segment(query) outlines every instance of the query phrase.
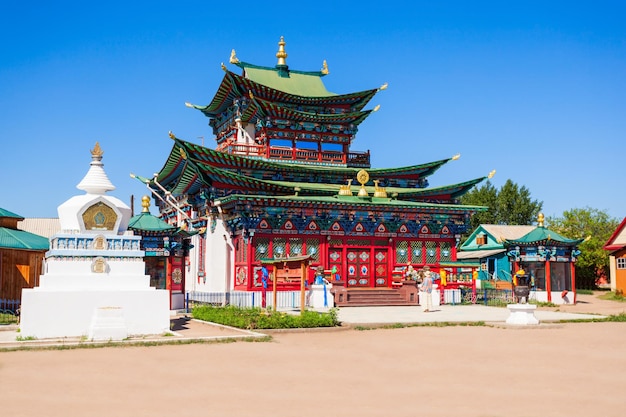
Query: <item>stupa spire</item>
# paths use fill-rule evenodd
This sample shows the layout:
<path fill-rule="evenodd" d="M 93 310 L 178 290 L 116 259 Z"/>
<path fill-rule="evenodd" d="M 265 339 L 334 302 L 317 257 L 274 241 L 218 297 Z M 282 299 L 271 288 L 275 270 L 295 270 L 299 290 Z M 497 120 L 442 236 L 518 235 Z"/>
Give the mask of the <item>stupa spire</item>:
<path fill-rule="evenodd" d="M 101 195 L 109 191 L 115 190 L 116 187 L 112 184 L 103 168 L 102 158 L 104 153 L 101 148 L 98 142 L 96 142 L 94 149 L 91 150 L 92 160 L 89 171 L 77 186 L 77 188 L 84 191 L 89 194 L 99 194 Z"/>

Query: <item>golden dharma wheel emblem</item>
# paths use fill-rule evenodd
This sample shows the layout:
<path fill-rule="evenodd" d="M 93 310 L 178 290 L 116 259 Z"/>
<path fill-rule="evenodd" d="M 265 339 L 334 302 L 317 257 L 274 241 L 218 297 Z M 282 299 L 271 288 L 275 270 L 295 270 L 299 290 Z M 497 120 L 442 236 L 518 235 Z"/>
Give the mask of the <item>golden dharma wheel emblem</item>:
<path fill-rule="evenodd" d="M 361 170 L 357 173 L 357 177 L 356 177 L 358 181 L 361 185 L 365 185 L 369 180 L 369 175 L 366 170 Z"/>

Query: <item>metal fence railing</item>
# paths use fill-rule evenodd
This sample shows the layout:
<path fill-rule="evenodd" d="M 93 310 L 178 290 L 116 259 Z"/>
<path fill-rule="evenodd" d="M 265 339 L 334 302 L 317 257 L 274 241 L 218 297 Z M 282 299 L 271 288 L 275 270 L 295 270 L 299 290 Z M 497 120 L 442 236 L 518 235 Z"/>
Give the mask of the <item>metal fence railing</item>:
<path fill-rule="evenodd" d="M 21 301 L 19 300 L 0 299 L 0 324 L 8 324 L 17 323 L 18 321 L 19 312 Z"/>
<path fill-rule="evenodd" d="M 21 300 L 1 299 L 0 300 L 0 312 L 2 312 L 6 314 L 12 314 L 17 315 L 21 304 Z"/>
<path fill-rule="evenodd" d="M 239 291 L 221 292 L 201 292 L 193 291 L 186 294 L 186 308 L 189 310 L 195 303 L 205 304 L 209 304 L 218 306 L 223 305 L 229 305 L 239 307 L 263 307 L 264 305 L 268 308 L 273 307 L 273 294 L 269 290 L 265 295 L 265 303 L 262 291 L 248 292 Z M 300 308 L 300 303 L 301 295 L 300 291 L 280 291 L 276 293 L 276 299 L 277 309 L 296 309 Z"/>

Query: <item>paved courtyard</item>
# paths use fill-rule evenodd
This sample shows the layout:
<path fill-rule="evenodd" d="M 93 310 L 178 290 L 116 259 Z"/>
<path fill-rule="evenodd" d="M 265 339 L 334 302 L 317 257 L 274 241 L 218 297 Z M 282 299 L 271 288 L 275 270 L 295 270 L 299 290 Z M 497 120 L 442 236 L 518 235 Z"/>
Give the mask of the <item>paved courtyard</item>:
<path fill-rule="evenodd" d="M 507 326 L 496 320 L 489 326 L 412 327 L 359 330 L 349 327 L 344 330 L 272 332 L 272 341 L 151 346 L 106 347 L 93 349 L 0 351 L 0 401 L 3 416 L 150 416 L 173 415 L 258 416 L 451 416 L 563 416 L 582 415 L 623 416 L 626 360 L 622 347 L 626 344 L 626 323 L 543 323 L 538 326 Z M 576 305 L 542 310 L 539 314 L 616 314 L 624 311 L 626 303 L 600 302 L 590 295 Z M 224 337 L 239 334 L 235 330 L 186 321 L 180 323 L 180 334 L 196 337 L 213 332 Z M 418 310 L 402 314 L 433 317 L 455 314 L 461 310 L 447 311 L 443 306 L 440 311 L 425 314 Z M 378 323 L 383 322 L 384 310 L 378 310 Z"/>

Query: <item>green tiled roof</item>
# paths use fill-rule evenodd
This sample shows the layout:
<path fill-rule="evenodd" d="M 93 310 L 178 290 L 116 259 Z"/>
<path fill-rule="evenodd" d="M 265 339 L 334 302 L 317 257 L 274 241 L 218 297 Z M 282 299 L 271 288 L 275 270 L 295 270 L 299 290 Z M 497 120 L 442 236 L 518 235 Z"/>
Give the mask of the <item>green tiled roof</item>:
<path fill-rule="evenodd" d="M 128 225 L 128 229 L 133 230 L 139 231 L 160 232 L 172 232 L 178 229 L 176 227 L 171 225 L 159 218 L 149 213 L 142 212 L 141 214 L 132 217 Z"/>
<path fill-rule="evenodd" d="M 506 240 L 502 242 L 506 245 L 521 245 L 519 246 L 542 244 L 546 246 L 558 244 L 561 244 L 569 246 L 574 246 L 583 242 L 585 238 L 577 239 L 570 239 L 563 236 L 554 231 L 541 226 L 539 226 L 519 239 L 511 240 Z"/>
<path fill-rule="evenodd" d="M 337 95 L 328 91 L 324 85 L 319 73 L 310 73 L 299 71 L 288 71 L 284 77 L 279 69 L 252 65 L 243 62 L 237 65 L 244 68 L 245 74 L 247 78 L 255 82 L 289 94 L 306 97 L 325 97 Z"/>
<path fill-rule="evenodd" d="M 24 219 L 23 217 L 19 215 L 4 209 L 0 208 L 0 218 L 4 217 L 5 218 L 14 218 L 19 220 L 23 220 Z"/>
<path fill-rule="evenodd" d="M 30 250 L 49 250 L 49 241 L 47 238 L 31 233 L 25 231 L 0 227 L 0 248 Z"/>

